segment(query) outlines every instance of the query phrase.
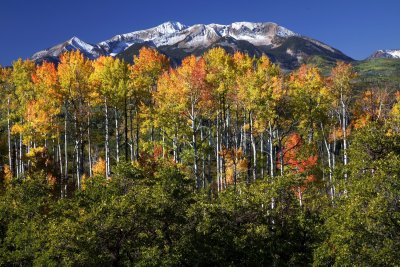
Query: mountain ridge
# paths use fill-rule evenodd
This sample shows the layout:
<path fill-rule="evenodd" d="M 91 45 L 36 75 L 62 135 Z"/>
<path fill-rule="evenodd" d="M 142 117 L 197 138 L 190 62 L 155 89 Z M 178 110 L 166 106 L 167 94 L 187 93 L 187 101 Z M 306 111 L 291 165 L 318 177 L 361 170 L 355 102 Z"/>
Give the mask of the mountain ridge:
<path fill-rule="evenodd" d="M 178 64 L 186 56 L 191 54 L 200 55 L 213 47 L 221 47 L 231 53 L 238 51 L 245 52 L 257 57 L 265 54 L 285 69 L 294 69 L 311 57 L 318 56 L 330 61 L 342 60 L 348 62 L 354 60 L 340 51 L 320 41 L 294 32 L 273 22 L 234 22 L 228 25 L 216 24 L 197 24 L 190 26 L 185 25 L 179 22 L 168 21 L 155 27 L 123 34 L 118 34 L 108 39 L 95 44 L 85 42 L 77 37 L 73 37 L 65 42 L 35 53 L 31 58 L 38 63 L 45 61 L 57 61 L 59 56 L 65 51 L 80 50 L 88 59 L 95 59 L 101 56 L 116 56 L 132 62 L 132 55 L 137 54 L 141 46 L 150 46 L 159 50 L 165 54 Z"/>

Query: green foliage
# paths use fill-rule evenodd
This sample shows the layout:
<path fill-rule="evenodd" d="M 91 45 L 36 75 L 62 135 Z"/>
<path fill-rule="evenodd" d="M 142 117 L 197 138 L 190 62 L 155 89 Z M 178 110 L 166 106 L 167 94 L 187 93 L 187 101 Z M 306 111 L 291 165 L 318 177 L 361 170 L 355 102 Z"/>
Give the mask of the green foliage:
<path fill-rule="evenodd" d="M 346 186 L 346 191 L 342 192 L 342 196 L 335 201 L 335 205 L 330 212 L 326 212 L 326 222 L 324 226 L 325 238 L 316 250 L 314 257 L 314 266 L 397 266 L 400 261 L 400 238 L 399 234 L 400 210 L 398 203 L 400 192 L 399 180 L 400 170 L 400 158 L 399 135 L 388 135 L 387 128 L 380 125 L 373 124 L 361 130 L 354 136 L 350 154 L 352 160 L 348 170 L 352 173 L 351 180 Z"/>

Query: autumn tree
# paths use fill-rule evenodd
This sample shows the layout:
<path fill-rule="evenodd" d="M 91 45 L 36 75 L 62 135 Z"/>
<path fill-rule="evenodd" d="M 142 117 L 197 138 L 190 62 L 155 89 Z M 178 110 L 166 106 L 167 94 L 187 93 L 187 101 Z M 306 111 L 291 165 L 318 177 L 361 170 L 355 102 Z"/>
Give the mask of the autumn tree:
<path fill-rule="evenodd" d="M 342 130 L 343 148 L 343 164 L 346 166 L 348 163 L 348 158 L 347 154 L 348 142 L 347 137 L 348 133 L 349 117 L 349 107 L 352 95 L 352 91 L 353 87 L 352 84 L 352 80 L 356 77 L 356 73 L 353 70 L 352 65 L 342 62 L 338 62 L 336 66 L 332 69 L 330 77 L 330 84 L 329 88 L 335 100 L 335 104 L 338 115 L 339 114 L 341 130 Z M 344 178 L 347 179 L 347 174 L 345 171 Z"/>
<path fill-rule="evenodd" d="M 81 178 L 84 172 L 84 156 L 85 140 L 88 124 L 87 120 L 89 112 L 91 99 L 96 97 L 96 92 L 93 92 L 92 88 L 89 83 L 89 77 L 92 71 L 92 67 L 91 62 L 84 57 L 83 54 L 78 51 L 64 53 L 61 57 L 59 66 L 58 64 L 58 78 L 60 85 L 60 92 L 62 96 L 64 104 L 64 115 L 65 119 L 64 132 L 65 156 L 65 178 L 68 179 L 68 137 L 69 127 L 74 127 L 74 132 L 75 146 L 74 150 L 75 154 L 75 163 L 77 183 L 77 187 L 80 188 Z M 69 125 L 70 121 L 74 124 Z"/>
<path fill-rule="evenodd" d="M 12 146 L 11 127 L 12 127 L 11 123 L 12 107 L 14 96 L 14 87 L 12 81 L 12 69 L 8 68 L 2 68 L 0 65 L 0 88 L 1 92 L 4 97 L 2 103 L 2 105 L 7 107 L 5 114 L 2 115 L 6 117 L 7 123 L 7 131 L 8 161 L 8 167 L 12 175 L 15 173 L 15 166 L 13 163 Z"/>
<path fill-rule="evenodd" d="M 224 182 L 224 153 L 220 153 L 225 149 L 230 149 L 231 146 L 230 141 L 230 134 L 229 130 L 231 125 L 231 117 L 228 96 L 231 91 L 232 91 L 234 83 L 234 71 L 232 58 L 223 48 L 215 48 L 208 51 L 204 56 L 206 62 L 207 78 L 206 76 L 207 81 L 210 85 L 213 92 L 215 109 L 217 110 L 214 118 L 216 127 L 215 132 L 215 143 L 217 172 L 217 186 L 218 190 L 222 190 L 225 187 Z"/>
<path fill-rule="evenodd" d="M 153 94 L 157 89 L 157 81 L 161 74 L 169 68 L 169 61 L 165 55 L 161 54 L 155 49 L 143 47 L 139 52 L 139 56 L 134 56 L 134 64 L 129 69 L 129 73 L 130 81 L 129 85 L 132 91 L 131 96 L 136 122 L 136 149 L 135 158 L 139 158 L 140 148 L 140 133 L 142 126 L 144 126 L 144 131 L 150 132 L 150 139 L 152 143 L 155 139 L 154 118 L 153 119 L 154 109 L 154 103 Z M 140 118 L 140 113 L 142 116 L 142 121 Z M 144 125 L 141 125 L 143 120 Z"/>

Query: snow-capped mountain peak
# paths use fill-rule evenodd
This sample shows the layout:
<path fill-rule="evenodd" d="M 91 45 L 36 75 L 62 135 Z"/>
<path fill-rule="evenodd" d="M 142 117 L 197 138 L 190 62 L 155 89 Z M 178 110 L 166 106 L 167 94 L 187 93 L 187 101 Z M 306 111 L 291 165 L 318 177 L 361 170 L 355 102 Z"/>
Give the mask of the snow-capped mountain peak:
<path fill-rule="evenodd" d="M 386 50 L 379 50 L 373 53 L 369 58 L 369 59 L 380 58 L 389 58 L 400 59 L 400 49 L 388 49 Z"/>
<path fill-rule="evenodd" d="M 187 28 L 187 26 L 179 22 L 167 21 L 169 22 L 166 22 L 153 28 L 154 29 L 163 34 L 169 34 L 177 32 Z"/>
<path fill-rule="evenodd" d="M 97 45 L 93 45 L 85 42 L 75 36 L 62 43 L 53 47 L 40 51 L 36 53 L 31 58 L 36 61 L 41 61 L 44 59 L 56 60 L 63 52 L 69 51 L 80 50 L 87 58 L 94 59 L 102 55 L 104 55 L 104 51 Z"/>

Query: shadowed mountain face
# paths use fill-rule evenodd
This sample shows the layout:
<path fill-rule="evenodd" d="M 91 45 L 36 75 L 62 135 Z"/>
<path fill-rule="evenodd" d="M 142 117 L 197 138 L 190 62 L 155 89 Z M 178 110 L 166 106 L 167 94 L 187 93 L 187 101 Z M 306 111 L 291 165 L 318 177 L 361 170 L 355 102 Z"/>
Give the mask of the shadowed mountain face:
<path fill-rule="evenodd" d="M 274 23 L 261 23 L 239 22 L 228 25 L 211 24 L 207 25 L 197 24 L 189 27 L 177 22 L 167 22 L 154 28 L 118 35 L 94 45 L 85 42 L 75 37 L 63 43 L 37 53 L 33 55 L 32 59 L 39 63 L 45 60 L 56 61 L 61 54 L 66 51 L 79 50 L 90 59 L 95 59 L 103 55 L 116 56 L 132 63 L 133 58 L 143 46 L 152 47 L 167 55 L 173 63 L 178 64 L 185 57 L 191 54 L 198 56 L 215 47 L 221 47 L 230 53 L 240 51 L 256 57 L 265 54 L 284 69 L 291 70 L 296 68 L 310 58 L 317 56 L 329 62 L 334 62 L 338 60 L 349 62 L 354 61 L 339 51 L 323 43 L 308 37 L 302 36 Z"/>

